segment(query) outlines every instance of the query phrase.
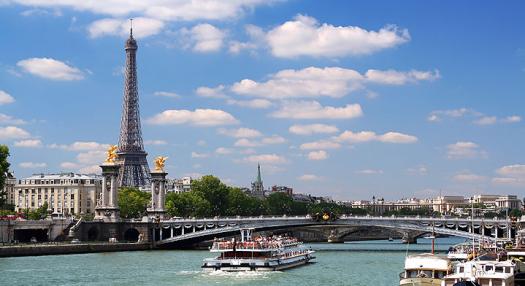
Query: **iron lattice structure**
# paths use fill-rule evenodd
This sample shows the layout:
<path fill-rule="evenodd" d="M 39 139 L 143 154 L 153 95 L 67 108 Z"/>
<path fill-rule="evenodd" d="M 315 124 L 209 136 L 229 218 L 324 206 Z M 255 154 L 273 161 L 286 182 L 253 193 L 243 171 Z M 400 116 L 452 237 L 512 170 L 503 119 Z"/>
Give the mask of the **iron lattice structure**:
<path fill-rule="evenodd" d="M 124 92 L 124 97 L 122 113 L 120 134 L 117 153 L 118 156 L 117 161 L 120 166 L 119 174 L 118 178 L 119 186 L 141 187 L 148 186 L 150 179 L 150 172 L 147 160 L 147 154 L 144 149 L 141 130 L 139 106 L 139 99 L 137 81 L 136 58 L 136 53 L 138 48 L 136 40 L 133 38 L 132 29 L 125 45 L 126 57 L 126 62 Z"/>

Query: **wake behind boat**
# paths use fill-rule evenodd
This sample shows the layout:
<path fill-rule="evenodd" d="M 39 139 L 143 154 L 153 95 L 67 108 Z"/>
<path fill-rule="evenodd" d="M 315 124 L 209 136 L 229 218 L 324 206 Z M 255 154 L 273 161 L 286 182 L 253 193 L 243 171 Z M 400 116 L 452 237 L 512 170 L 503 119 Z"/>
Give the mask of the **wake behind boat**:
<path fill-rule="evenodd" d="M 251 236 L 252 229 L 241 229 L 241 241 L 236 241 L 234 237 L 232 240 L 215 240 L 209 252 L 221 254 L 217 257 L 204 259 L 202 269 L 212 271 L 219 270 L 232 272 L 233 271 L 275 271 L 282 270 L 306 264 L 316 257 L 313 256 L 314 251 L 308 249 L 300 242 L 296 238 L 284 236 L 275 236 L 269 237 L 259 236 L 253 239 Z"/>

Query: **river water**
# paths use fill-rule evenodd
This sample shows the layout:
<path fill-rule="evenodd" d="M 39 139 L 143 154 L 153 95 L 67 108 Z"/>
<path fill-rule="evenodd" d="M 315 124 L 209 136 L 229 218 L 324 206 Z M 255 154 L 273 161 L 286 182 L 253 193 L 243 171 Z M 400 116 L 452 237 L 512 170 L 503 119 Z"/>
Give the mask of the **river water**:
<path fill-rule="evenodd" d="M 307 244 L 316 250 L 316 263 L 280 272 L 258 273 L 242 273 L 202 272 L 200 266 L 203 258 L 212 256 L 208 251 L 184 250 L 148 251 L 105 253 L 28 257 L 0 258 L 0 285 L 205 285 L 263 285 L 267 286 L 288 285 L 294 286 L 305 285 L 346 285 L 359 286 L 363 285 L 386 286 L 398 285 L 398 274 L 403 271 L 404 259 L 407 253 L 430 251 L 430 240 L 420 239 L 417 244 L 407 246 L 396 240 L 392 242 L 382 241 L 355 242 L 340 244 Z M 436 240 L 436 249 L 443 254 L 449 246 L 465 241 L 458 238 L 441 238 Z"/>

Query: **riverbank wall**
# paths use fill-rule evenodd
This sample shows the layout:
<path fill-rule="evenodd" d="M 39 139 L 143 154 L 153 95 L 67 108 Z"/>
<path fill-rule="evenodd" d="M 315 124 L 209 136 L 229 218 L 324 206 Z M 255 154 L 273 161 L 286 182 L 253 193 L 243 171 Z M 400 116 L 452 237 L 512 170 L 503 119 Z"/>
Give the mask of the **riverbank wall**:
<path fill-rule="evenodd" d="M 85 253 L 107 252 L 128 251 L 132 251 L 149 250 L 153 248 L 150 243 L 83 243 L 79 244 L 37 244 L 27 245 L 5 246 L 0 246 L 0 257 L 34 256 L 49 255 L 80 254 Z"/>

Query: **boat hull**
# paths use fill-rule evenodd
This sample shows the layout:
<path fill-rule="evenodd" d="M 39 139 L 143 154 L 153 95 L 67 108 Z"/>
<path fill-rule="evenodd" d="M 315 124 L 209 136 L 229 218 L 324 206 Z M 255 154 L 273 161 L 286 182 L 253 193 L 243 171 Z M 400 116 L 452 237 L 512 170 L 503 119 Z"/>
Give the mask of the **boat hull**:
<path fill-rule="evenodd" d="M 208 271 L 217 271 L 234 272 L 257 271 L 279 271 L 289 269 L 295 267 L 301 266 L 309 263 L 315 257 L 311 256 L 301 256 L 284 260 L 276 261 L 273 263 L 269 263 L 266 265 L 259 265 L 251 263 L 238 263 L 238 265 L 235 265 L 223 263 L 219 263 L 215 264 L 211 263 L 206 263 L 202 266 L 203 270 Z"/>

